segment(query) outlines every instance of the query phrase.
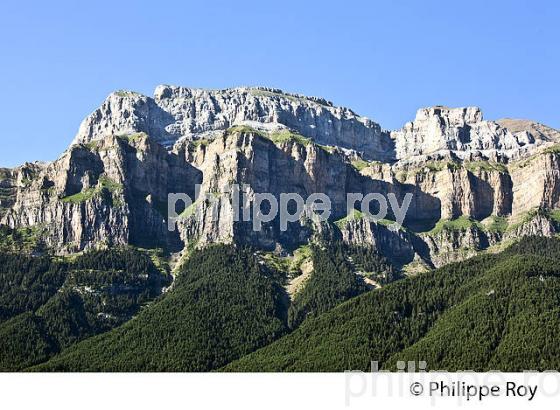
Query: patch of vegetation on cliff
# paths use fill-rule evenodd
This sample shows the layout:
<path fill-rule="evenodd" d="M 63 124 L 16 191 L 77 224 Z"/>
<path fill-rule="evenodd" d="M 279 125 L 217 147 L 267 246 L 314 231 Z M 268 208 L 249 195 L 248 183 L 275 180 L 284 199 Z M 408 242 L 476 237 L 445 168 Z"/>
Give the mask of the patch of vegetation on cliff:
<path fill-rule="evenodd" d="M 396 221 L 395 221 L 391 219 L 384 218 L 374 221 L 378 224 L 395 230 L 409 231 L 407 230 L 409 229 L 402 225 L 397 225 Z"/>
<path fill-rule="evenodd" d="M 87 143 L 83 144 L 84 147 L 90 151 L 95 151 L 99 150 L 100 147 L 102 142 L 101 140 L 92 140 Z"/>
<path fill-rule="evenodd" d="M 288 143 L 295 143 L 304 146 L 314 145 L 316 147 L 330 154 L 334 153 L 337 147 L 324 145 L 316 143 L 310 138 L 304 136 L 298 133 L 288 130 L 275 131 L 271 132 L 260 131 L 245 125 L 239 125 L 230 128 L 226 131 L 226 135 L 230 135 L 238 133 L 247 133 L 254 134 L 271 141 L 276 145 L 280 145 Z"/>
<path fill-rule="evenodd" d="M 144 140 L 148 138 L 147 134 L 143 132 L 137 132 L 139 133 L 121 134 L 117 135 L 117 139 L 118 138 L 125 142 L 129 144 L 138 142 Z"/>
<path fill-rule="evenodd" d="M 294 142 L 301 145 L 306 146 L 312 144 L 312 140 L 301 135 L 287 130 L 282 130 L 284 131 L 273 132 L 265 136 L 269 139 L 275 144 L 281 144 L 290 142 Z"/>
<path fill-rule="evenodd" d="M 483 171 L 491 172 L 494 171 L 501 173 L 509 173 L 508 169 L 506 165 L 493 161 L 467 161 L 463 163 L 466 169 L 472 172 Z"/>
<path fill-rule="evenodd" d="M 77 204 L 87 201 L 91 199 L 92 199 L 96 192 L 96 188 L 88 188 L 78 193 L 61 198 L 62 203 L 63 202 Z"/>
<path fill-rule="evenodd" d="M 178 216 L 181 218 L 188 218 L 195 214 L 197 212 L 198 208 L 201 204 L 200 200 L 195 200 L 192 204 L 185 208 L 183 212 Z"/>
<path fill-rule="evenodd" d="M 123 186 L 120 184 L 107 177 L 102 175 L 99 179 L 98 184 L 98 188 L 101 189 L 106 189 L 110 192 L 113 193 L 122 190 Z"/>
<path fill-rule="evenodd" d="M 350 222 L 354 220 L 360 220 L 366 218 L 367 216 L 366 214 L 357 209 L 352 209 L 352 211 L 346 216 L 340 219 L 335 221 L 334 223 L 340 230 L 344 227 Z M 403 226 L 397 226 L 396 221 L 385 218 L 381 218 L 383 219 L 372 220 L 372 222 L 392 229 L 396 228 L 399 230 L 407 230 L 407 228 Z"/>
<path fill-rule="evenodd" d="M 441 161 L 430 161 L 421 166 L 422 167 L 411 168 L 401 171 L 401 175 L 399 176 L 399 180 L 404 180 L 410 174 L 414 175 L 421 174 L 436 173 L 445 170 L 456 171 L 464 168 L 472 172 L 477 172 L 481 170 L 490 172 L 493 171 L 504 173 L 509 172 L 506 165 L 493 161 L 468 161 L 460 162 L 445 160 Z"/>
<path fill-rule="evenodd" d="M 507 217 L 501 216 L 497 216 L 493 215 L 481 221 L 484 228 L 487 232 L 503 233 L 507 231 L 509 223 Z"/>
<path fill-rule="evenodd" d="M 553 221 L 560 226 L 560 209 L 551 209 L 553 210 L 548 210 L 548 217 Z"/>
<path fill-rule="evenodd" d="M 45 250 L 42 241 L 43 226 L 38 226 L 13 229 L 3 225 L 0 225 L 0 252 L 15 252 L 28 254 L 37 251 Z"/>
<path fill-rule="evenodd" d="M 366 161 L 362 159 L 351 160 L 351 165 L 358 171 L 360 172 L 365 169 L 369 167 L 369 163 Z"/>
<path fill-rule="evenodd" d="M 360 172 L 365 169 L 376 165 L 381 165 L 381 162 L 375 161 L 367 161 L 363 159 L 359 158 L 351 161 L 351 165 L 358 171 Z"/>
<path fill-rule="evenodd" d="M 534 219 L 538 217 L 544 218 L 552 222 L 556 229 L 560 229 L 560 209 L 554 209 L 536 207 L 516 217 L 514 221 L 508 226 L 507 231 L 509 232 L 513 232 Z"/>
<path fill-rule="evenodd" d="M 312 248 L 309 244 L 307 245 L 302 245 L 295 250 L 291 256 L 280 256 L 271 252 L 262 253 L 262 258 L 266 265 L 278 271 L 287 273 L 290 276 L 299 275 L 301 272 L 301 265 L 313 257 Z"/>
<path fill-rule="evenodd" d="M 439 234 L 444 231 L 464 231 L 473 227 L 484 230 L 484 225 L 477 221 L 473 218 L 468 216 L 461 216 L 453 220 L 442 219 L 437 222 L 434 228 L 426 233 L 428 235 L 435 235 Z"/>
<path fill-rule="evenodd" d="M 543 151 L 543 153 L 548 154 L 559 154 L 560 152 L 560 144 L 555 144 L 547 148 Z"/>
<path fill-rule="evenodd" d="M 457 162 L 446 160 L 439 161 L 429 161 L 421 166 L 411 166 L 401 170 L 396 173 L 396 178 L 401 182 L 406 180 L 409 176 L 422 175 L 426 175 L 430 173 L 437 173 L 446 170 L 454 171 L 461 168 L 461 164 Z"/>
<path fill-rule="evenodd" d="M 336 152 L 337 148 L 336 146 L 324 145 L 316 143 L 314 143 L 317 147 L 329 154 L 333 154 Z"/>
<path fill-rule="evenodd" d="M 117 194 L 121 192 L 123 188 L 122 184 L 116 182 L 106 176 L 102 175 L 99 179 L 97 185 L 94 187 L 83 190 L 75 194 L 60 198 L 61 201 L 66 203 L 79 204 L 91 200 L 95 196 L 102 193 L 104 190 L 112 194 L 115 207 L 116 206 L 120 206 L 122 204 Z"/>
<path fill-rule="evenodd" d="M 231 127 L 226 130 L 226 135 L 241 134 L 255 134 L 264 137 L 266 136 L 266 134 L 251 127 L 246 125 L 237 125 L 232 127 Z"/>
<path fill-rule="evenodd" d="M 517 169 L 524 168 L 531 165 L 534 161 L 541 158 L 546 155 L 556 155 L 560 154 L 560 144 L 555 144 L 548 147 L 541 151 L 534 154 L 527 158 L 518 160 L 511 163 L 510 168 Z"/>
<path fill-rule="evenodd" d="M 531 222 L 535 218 L 539 216 L 546 217 L 548 220 L 549 216 L 549 211 L 545 209 L 541 208 L 534 208 L 517 216 L 508 227 L 507 231 L 512 232 L 516 230 L 527 223 Z"/>
<path fill-rule="evenodd" d="M 359 210 L 357 209 L 352 209 L 348 215 L 334 222 L 335 225 L 340 228 L 344 227 L 346 224 L 353 220 L 360 220 L 364 218 L 365 216 L 366 215 Z"/>

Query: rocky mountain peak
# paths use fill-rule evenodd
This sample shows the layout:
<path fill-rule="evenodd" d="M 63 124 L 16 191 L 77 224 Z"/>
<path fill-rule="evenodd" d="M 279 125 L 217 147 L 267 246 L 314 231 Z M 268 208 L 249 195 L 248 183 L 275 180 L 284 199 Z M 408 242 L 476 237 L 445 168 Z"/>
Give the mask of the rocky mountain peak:
<path fill-rule="evenodd" d="M 364 159 L 384 162 L 405 161 L 424 161 L 426 156 L 469 158 L 483 158 L 495 160 L 507 160 L 531 154 L 534 148 L 546 143 L 560 140 L 559 132 L 533 122 L 518 120 L 485 121 L 481 109 L 477 107 L 452 108 L 440 106 L 419 109 L 414 119 L 399 130 L 392 132 L 384 131 L 377 123 L 346 108 L 334 106 L 332 102 L 320 98 L 288 93 L 276 88 L 258 87 L 242 87 L 214 90 L 167 85 L 159 85 L 151 97 L 130 91 L 118 91 L 110 94 L 100 107 L 83 121 L 73 143 L 84 144 L 111 136 L 144 132 L 157 142 L 169 149 L 193 140 L 213 140 L 234 126 L 245 125 L 260 130 L 272 131 L 282 129 L 290 129 L 321 145 L 334 146 L 354 151 Z"/>
<path fill-rule="evenodd" d="M 518 120 L 485 121 L 480 107 L 472 107 L 452 108 L 440 106 L 419 109 L 414 120 L 407 123 L 401 130 L 395 131 L 391 134 L 395 142 L 397 159 L 409 161 L 417 157 L 452 154 L 460 159 L 479 158 L 504 161 L 530 154 L 537 148 L 545 143 L 558 140 L 558 133 L 554 130 L 529 122 Z"/>
<path fill-rule="evenodd" d="M 417 111 L 414 122 L 431 121 L 458 127 L 463 126 L 466 124 L 476 123 L 483 120 L 483 115 L 481 109 L 478 107 L 467 107 L 453 108 L 442 106 L 433 106 L 435 107 L 422 108 Z"/>
<path fill-rule="evenodd" d="M 317 143 L 350 149 L 360 152 L 368 159 L 393 160 L 393 142 L 388 135 L 378 124 L 343 107 L 336 107 L 325 99 L 286 93 L 278 89 L 259 87 L 245 87 L 220 90 L 210 90 L 163 85 L 157 87 L 153 98 L 129 91 L 121 91 L 111 94 L 98 109 L 84 120 L 74 140 L 74 144 L 85 143 L 119 133 L 145 132 L 165 147 L 171 147 L 179 141 L 188 140 L 213 139 L 231 127 L 248 123 L 271 124 L 280 124 L 310 138 Z"/>

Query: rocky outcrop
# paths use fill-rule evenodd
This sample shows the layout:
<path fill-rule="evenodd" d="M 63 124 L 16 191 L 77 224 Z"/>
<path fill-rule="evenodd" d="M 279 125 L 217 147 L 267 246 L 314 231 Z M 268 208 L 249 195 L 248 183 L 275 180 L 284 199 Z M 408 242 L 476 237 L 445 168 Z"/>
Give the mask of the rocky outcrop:
<path fill-rule="evenodd" d="M 5 213 L 6 213 L 8 209 L 12 207 L 15 199 L 15 191 L 16 193 L 15 181 L 13 175 L 13 171 L 9 169 L 0 168 L 0 220 Z"/>
<path fill-rule="evenodd" d="M 379 125 L 368 119 L 357 115 L 348 109 L 334 106 L 326 100 L 285 93 L 280 90 L 265 88 L 239 88 L 220 90 L 208 90 L 169 86 L 158 86 L 153 98 L 130 92 L 122 91 L 111 94 L 102 106 L 84 120 L 74 140 L 75 144 L 86 143 L 119 133 L 145 132 L 164 146 L 171 146 L 181 140 L 212 139 L 232 126 L 247 124 L 255 127 L 280 124 L 312 139 L 319 144 L 337 146 L 362 152 L 369 159 L 389 160 L 393 158 L 393 142 L 387 132 L 382 131 Z"/>
<path fill-rule="evenodd" d="M 426 234 L 422 235 L 422 239 L 427 246 L 429 254 L 428 258 L 436 268 L 452 262 L 460 261 L 475 255 L 480 251 L 488 248 L 499 240 L 499 236 L 490 234 L 475 226 L 471 226 L 463 229 L 444 229 L 434 234 Z"/>
<path fill-rule="evenodd" d="M 395 229 L 387 225 L 362 218 L 351 218 L 345 223 L 340 225 L 340 229 L 343 241 L 347 243 L 358 246 L 369 246 L 378 250 L 395 264 L 401 266 L 410 263 L 414 260 L 416 253 L 413 244 L 413 236 L 405 230 L 401 229 Z"/>
<path fill-rule="evenodd" d="M 544 127 L 540 127 L 531 123 L 522 124 L 504 120 L 502 122 L 484 121 L 482 113 L 478 107 L 452 108 L 438 106 L 418 110 L 415 120 L 406 124 L 402 129 L 391 134 L 395 141 L 397 159 L 408 159 L 415 156 L 426 155 L 450 151 L 465 160 L 470 156 L 482 154 L 489 160 L 497 160 L 501 158 L 515 158 L 540 145 L 554 139 L 558 140 L 559 135 L 551 135 Z M 514 130 L 509 130 L 506 126 L 512 124 Z"/>
<path fill-rule="evenodd" d="M 525 218 L 513 225 L 504 236 L 504 240 L 514 240 L 526 236 L 541 236 L 552 237 L 560 231 L 558 224 L 550 218 L 546 211 L 538 210 L 529 213 Z"/>
<path fill-rule="evenodd" d="M 187 242 L 195 241 L 199 246 L 212 242 L 237 240 L 271 250 L 279 247 L 294 248 L 310 239 L 312 231 L 307 220 L 290 224 L 287 231 L 282 231 L 277 220 L 264 225 L 260 231 L 254 231 L 252 219 L 244 221 L 242 207 L 242 195 L 249 203 L 254 203 L 256 193 L 271 193 L 278 201 L 281 193 L 296 193 L 306 200 L 312 193 L 324 193 L 331 199 L 333 218 L 345 216 L 346 212 L 346 194 L 355 186 L 359 187 L 357 173 L 340 154 L 333 154 L 313 143 L 289 138 L 290 134 L 279 143 L 256 131 L 235 132 L 223 134 L 207 145 L 196 145 L 188 144 L 179 150 L 179 155 L 183 155 L 204 174 L 199 197 L 187 218 L 180 222 L 183 239 Z M 240 187 L 238 201 L 234 202 L 234 193 L 228 192 L 233 183 Z M 238 215 L 238 220 L 234 220 L 234 215 Z"/>

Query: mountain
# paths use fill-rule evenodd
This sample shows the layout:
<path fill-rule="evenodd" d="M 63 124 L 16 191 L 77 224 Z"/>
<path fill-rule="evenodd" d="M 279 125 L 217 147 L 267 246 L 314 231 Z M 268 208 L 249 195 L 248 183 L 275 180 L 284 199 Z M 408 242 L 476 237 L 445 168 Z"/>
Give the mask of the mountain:
<path fill-rule="evenodd" d="M 556 213 L 560 200 L 558 131 L 537 123 L 520 120 L 485 121 L 477 107 L 459 108 L 434 107 L 419 110 L 414 120 L 395 132 L 386 131 L 374 122 L 320 98 L 306 97 L 266 88 L 239 88 L 213 91 L 159 85 L 153 98 L 127 91 L 113 92 L 99 108 L 84 120 L 71 146 L 52 163 L 30 163 L 0 172 L 0 223 L 12 229 L 34 228 L 43 245 L 62 255 L 93 248 L 102 244 L 162 247 L 176 252 L 213 243 L 243 243 L 265 250 L 291 252 L 318 235 L 340 236 L 349 243 L 358 239 L 379 248 L 405 267 L 440 266 L 526 234 L 551 235 L 557 231 Z M 282 193 L 298 193 L 305 198 L 316 192 L 326 193 L 333 203 L 329 226 L 317 226 L 306 221 L 290 223 L 287 233 L 280 230 L 276 220 L 266 224 L 264 229 L 257 233 L 247 221 L 235 221 L 232 194 L 224 191 L 232 182 L 243 186 L 248 199 L 263 191 L 278 197 Z M 401 231 L 389 230 L 384 224 L 347 218 L 346 193 L 393 193 L 401 204 L 408 193 L 414 195 Z M 168 193 L 185 193 L 195 198 L 195 185 L 201 184 L 201 196 L 220 196 L 218 205 L 199 200 L 184 214 L 177 231 L 170 233 L 167 216 Z M 219 215 L 218 221 L 211 221 L 210 210 Z"/>
<path fill-rule="evenodd" d="M 160 85 L 151 97 L 128 91 L 117 91 L 83 121 L 70 147 L 56 161 L 27 163 L 12 169 L 0 168 L 0 333 L 4 342 L 0 352 L 0 370 L 190 371 L 233 370 L 321 370 L 365 369 L 374 358 L 390 369 L 397 360 L 430 358 L 430 366 L 518 369 L 527 366 L 558 368 L 555 329 L 558 241 L 554 238 L 560 231 L 560 132 L 534 121 L 513 119 L 485 120 L 478 107 L 452 108 L 440 106 L 419 109 L 414 120 L 393 131 L 326 100 L 261 87 L 206 90 Z M 260 230 L 246 217 L 232 185 L 255 207 L 263 193 L 278 201 L 285 194 L 299 194 L 303 199 L 324 193 L 330 201 L 330 218 L 320 221 L 306 213 L 284 224 L 279 217 L 264 221 Z M 409 206 L 404 216 L 391 204 L 384 219 L 370 220 L 366 215 L 383 207 L 358 200 L 348 206 L 348 195 L 366 196 L 372 193 Z M 194 202 L 168 207 L 169 196 L 186 193 Z M 536 350 L 547 352 L 539 363 Z"/>
<path fill-rule="evenodd" d="M 101 107 L 84 120 L 73 144 L 87 143 L 120 133 L 144 132 L 166 147 L 188 140 L 212 139 L 220 135 L 230 127 L 241 124 L 254 125 L 270 131 L 289 128 L 324 145 L 334 145 L 366 152 L 367 157 L 389 159 L 392 143 L 388 133 L 382 131 L 379 125 L 368 119 L 357 115 L 349 109 L 337 107 L 325 99 L 285 93 L 278 89 L 266 88 L 238 88 L 222 90 L 207 90 L 168 86 L 158 86 L 153 98 L 126 91 L 117 92 L 110 95 Z"/>

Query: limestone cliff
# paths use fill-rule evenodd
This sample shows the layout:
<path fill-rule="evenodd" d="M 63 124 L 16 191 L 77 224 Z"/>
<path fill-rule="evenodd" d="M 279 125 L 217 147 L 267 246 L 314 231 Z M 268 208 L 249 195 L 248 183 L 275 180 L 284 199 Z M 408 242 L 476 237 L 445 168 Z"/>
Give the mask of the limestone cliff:
<path fill-rule="evenodd" d="M 247 243 L 268 251 L 289 252 L 326 232 L 350 243 L 371 245 L 403 265 L 421 260 L 423 264 L 439 266 L 525 235 L 553 235 L 557 230 L 555 209 L 560 208 L 560 132 L 540 124 L 519 120 L 485 121 L 479 108 L 433 107 L 419 110 L 414 120 L 395 132 L 384 132 L 378 124 L 325 100 L 264 88 L 240 88 L 214 91 L 160 85 L 152 98 L 127 91 L 112 93 L 102 105 L 83 122 L 71 146 L 55 162 L 26 164 L 13 170 L 0 169 L 0 223 L 12 228 L 35 227 L 40 231 L 45 243 L 57 253 L 75 252 L 102 244 L 128 244 L 163 247 L 176 251 L 217 242 Z M 282 232 L 277 220 L 266 223 L 261 231 L 252 230 L 252 223 L 235 218 L 241 211 L 228 187 L 237 183 L 250 201 L 259 193 L 269 193 L 278 198 L 281 193 L 298 193 L 304 198 L 314 193 L 326 193 L 332 201 L 332 213 L 328 227 L 303 217 Z M 402 229 L 394 230 L 387 227 L 390 222 L 347 219 L 346 193 L 394 193 L 400 204 L 407 193 L 414 194 Z M 194 205 L 177 210 L 182 215 L 175 232 L 169 232 L 167 198 L 169 193 L 186 193 L 194 199 L 196 184 L 201 186 Z"/>

